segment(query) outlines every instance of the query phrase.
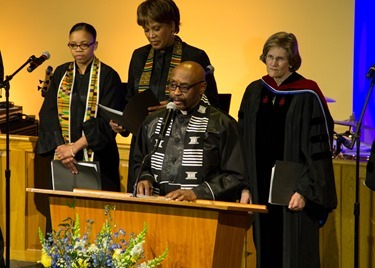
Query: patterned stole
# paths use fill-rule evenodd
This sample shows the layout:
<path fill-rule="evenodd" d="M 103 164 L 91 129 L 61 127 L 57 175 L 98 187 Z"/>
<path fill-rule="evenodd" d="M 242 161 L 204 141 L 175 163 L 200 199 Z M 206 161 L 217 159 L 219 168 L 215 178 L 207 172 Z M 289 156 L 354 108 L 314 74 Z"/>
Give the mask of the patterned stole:
<path fill-rule="evenodd" d="M 62 131 L 62 135 L 65 143 L 71 143 L 70 122 L 70 118 L 71 114 L 70 110 L 71 102 L 71 93 L 74 86 L 76 67 L 73 61 L 69 66 L 62 79 L 60 83 L 58 93 L 57 95 L 58 113 L 60 124 Z M 95 56 L 91 65 L 90 78 L 87 95 L 84 122 L 88 120 L 97 116 L 97 105 L 99 101 L 99 82 L 101 63 Z M 84 161 L 93 161 L 94 157 L 94 153 L 92 150 L 84 149 Z"/>
<path fill-rule="evenodd" d="M 141 92 L 150 88 L 150 81 L 152 73 L 154 57 L 154 50 L 155 49 L 151 48 L 144 67 L 139 83 L 139 90 L 137 91 Z M 181 63 L 182 55 L 182 43 L 181 39 L 177 36 L 175 36 L 175 39 L 173 47 L 172 58 L 170 64 L 167 81 L 169 81 L 170 76 L 172 71 L 177 65 Z M 166 87 L 165 95 L 169 95 L 169 92 Z"/>
<path fill-rule="evenodd" d="M 202 170 L 203 168 L 203 157 L 204 139 L 209 120 L 207 112 L 207 109 L 210 105 L 206 96 L 203 95 L 196 109 L 195 108 L 189 121 L 184 139 L 184 146 L 182 159 L 181 174 L 177 177 L 185 179 L 178 183 L 182 189 L 190 189 L 203 182 Z M 155 180 L 160 183 L 162 181 L 157 179 L 161 174 L 166 146 L 167 146 L 173 124 L 173 120 L 171 120 L 164 139 L 160 144 L 156 151 L 151 158 L 151 167 Z M 160 117 L 156 127 L 155 134 L 158 135 L 161 129 L 161 125 L 164 117 Z M 170 183 L 166 181 L 162 183 Z"/>

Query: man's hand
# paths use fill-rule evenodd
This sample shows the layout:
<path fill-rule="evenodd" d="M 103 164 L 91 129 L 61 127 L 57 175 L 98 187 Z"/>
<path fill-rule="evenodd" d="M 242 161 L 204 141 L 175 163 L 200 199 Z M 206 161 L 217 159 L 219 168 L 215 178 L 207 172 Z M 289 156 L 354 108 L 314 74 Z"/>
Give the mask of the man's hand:
<path fill-rule="evenodd" d="M 153 191 L 152 183 L 148 180 L 141 180 L 143 181 L 139 181 L 137 185 L 137 194 L 145 195 L 149 196 L 152 195 Z"/>
<path fill-rule="evenodd" d="M 166 195 L 165 196 L 166 199 L 169 199 L 179 201 L 193 201 L 197 199 L 197 197 L 193 191 L 191 190 L 186 190 L 181 189 L 170 192 Z"/>
<path fill-rule="evenodd" d="M 245 189 L 242 190 L 241 195 L 240 203 L 251 204 L 252 202 L 251 197 L 250 190 L 245 188 Z"/>

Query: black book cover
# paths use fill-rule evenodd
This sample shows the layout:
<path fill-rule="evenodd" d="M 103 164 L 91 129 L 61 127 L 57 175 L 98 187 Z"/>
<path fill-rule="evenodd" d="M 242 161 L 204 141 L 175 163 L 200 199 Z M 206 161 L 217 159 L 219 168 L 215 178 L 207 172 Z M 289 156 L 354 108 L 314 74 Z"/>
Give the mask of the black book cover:
<path fill-rule="evenodd" d="M 296 183 L 301 176 L 302 172 L 303 164 L 295 162 L 281 161 L 277 160 L 273 169 L 271 177 L 270 189 L 269 194 L 269 198 L 268 202 L 272 204 L 288 206 L 290 199 L 294 193 Z"/>
<path fill-rule="evenodd" d="M 71 191 L 75 188 L 90 189 L 97 190 L 101 190 L 101 183 L 99 163 L 94 161 L 95 162 L 79 161 L 76 165 L 78 170 L 78 174 L 73 174 L 61 161 L 57 160 L 51 160 L 52 185 L 54 190 Z"/>
<path fill-rule="evenodd" d="M 100 104 L 98 105 L 104 113 L 110 119 L 123 127 L 131 133 L 136 135 L 142 123 L 149 112 L 148 107 L 160 105 L 160 104 L 156 97 L 151 90 L 145 90 L 132 98 L 127 104 L 123 112 L 116 110 L 110 108 Z"/>

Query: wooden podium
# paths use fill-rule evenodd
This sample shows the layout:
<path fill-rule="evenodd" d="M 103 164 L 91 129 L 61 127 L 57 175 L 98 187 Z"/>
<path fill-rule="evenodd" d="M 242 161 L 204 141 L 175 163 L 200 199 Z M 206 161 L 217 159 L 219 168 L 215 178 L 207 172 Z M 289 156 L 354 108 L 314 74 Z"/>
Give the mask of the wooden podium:
<path fill-rule="evenodd" d="M 121 193 L 75 189 L 73 192 L 58 191 L 30 188 L 25 191 L 49 195 L 52 224 L 53 229 L 57 230 L 60 223 L 68 217 L 74 217 L 74 213 L 78 213 L 82 222 L 88 219 L 94 219 L 93 234 L 97 234 L 101 228 L 105 219 L 104 210 L 105 205 L 115 206 L 117 208 L 112 213 L 114 223 L 129 234 L 133 232 L 137 234 L 143 229 L 144 222 L 149 226 L 144 247 L 146 258 L 150 259 L 160 255 L 168 246 L 169 250 L 167 258 L 162 262 L 162 267 L 176 267 L 183 268 L 199 267 L 232 268 L 241 267 L 244 241 L 246 230 L 250 228 L 252 220 L 252 213 L 257 212 L 264 213 L 267 208 L 263 205 L 241 204 L 237 203 L 203 200 L 197 200 L 193 202 L 183 202 L 167 200 L 163 197 L 133 198 L 127 193 Z M 75 210 L 68 207 L 66 203 L 71 203 L 75 198 Z"/>

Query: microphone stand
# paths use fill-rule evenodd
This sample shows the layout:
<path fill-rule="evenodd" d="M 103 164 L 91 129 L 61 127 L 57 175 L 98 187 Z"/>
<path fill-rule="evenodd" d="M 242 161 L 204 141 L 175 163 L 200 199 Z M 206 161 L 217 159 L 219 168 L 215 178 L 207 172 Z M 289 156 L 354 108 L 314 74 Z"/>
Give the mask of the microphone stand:
<path fill-rule="evenodd" d="M 365 101 L 364 105 L 361 112 L 360 118 L 356 126 L 356 131 L 353 135 L 353 138 L 350 145 L 350 149 L 354 148 L 354 144 L 356 144 L 356 167 L 355 190 L 355 195 L 354 214 L 355 218 L 354 235 L 354 268 L 358 268 L 359 266 L 359 217 L 360 213 L 359 192 L 359 170 L 360 148 L 360 142 L 361 128 L 363 119 L 373 88 L 375 84 L 375 76 L 371 74 L 371 81 L 370 85 Z"/>
<path fill-rule="evenodd" d="M 159 134 L 158 140 L 157 138 L 156 143 L 152 151 L 146 155 L 143 159 L 138 172 L 135 182 L 134 186 L 133 191 L 132 197 L 137 197 L 137 186 L 139 182 L 140 177 L 143 167 L 145 163 L 156 151 L 160 144 L 161 140 L 161 136 Z"/>
<path fill-rule="evenodd" d="M 5 81 L 0 81 L 0 91 L 2 87 L 5 89 L 6 103 L 6 171 L 5 169 L 6 186 L 6 241 L 5 245 L 6 249 L 6 267 L 10 268 L 10 179 L 11 175 L 10 166 L 10 159 L 9 136 L 10 125 L 9 118 L 9 98 L 10 82 L 15 75 L 28 64 L 34 60 L 36 56 L 32 56 L 21 66 L 12 74 L 6 77 Z"/>

